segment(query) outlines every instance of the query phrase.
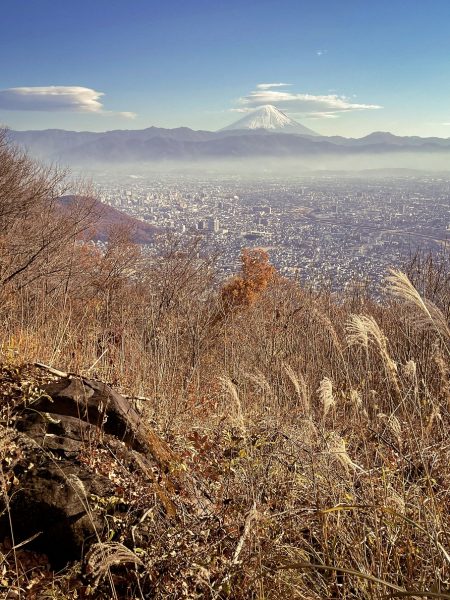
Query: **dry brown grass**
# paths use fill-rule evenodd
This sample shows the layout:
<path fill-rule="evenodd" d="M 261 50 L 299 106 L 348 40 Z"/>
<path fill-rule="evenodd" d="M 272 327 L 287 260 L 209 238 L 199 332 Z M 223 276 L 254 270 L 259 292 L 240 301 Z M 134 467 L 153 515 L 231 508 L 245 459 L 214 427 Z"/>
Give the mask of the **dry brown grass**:
<path fill-rule="evenodd" d="M 449 364 L 443 325 L 424 328 L 422 319 L 412 320 L 409 302 L 374 304 L 368 299 L 358 303 L 358 316 L 352 303 L 309 292 L 276 278 L 250 305 L 239 306 L 217 321 L 221 299 L 208 265 L 191 252 L 178 250 L 167 255 L 166 271 L 177 272 L 171 262 L 184 261 L 182 286 L 161 279 L 161 268 L 141 267 L 139 278 L 119 273 L 112 287 L 95 293 L 87 280 L 73 293 L 45 295 L 40 287 L 20 292 L 3 317 L 5 325 L 2 338 L 2 359 L 40 360 L 112 381 L 125 391 L 145 396 L 144 413 L 185 457 L 186 467 L 201 477 L 214 500 L 215 517 L 208 525 L 208 536 L 201 522 L 181 522 L 166 528 L 161 522 L 155 526 L 155 548 L 140 549 L 139 559 L 154 579 L 150 588 L 155 597 L 270 598 L 376 598 L 389 594 L 441 597 L 448 595 L 450 561 L 449 552 Z M 162 550 L 177 539 L 175 554 Z"/>

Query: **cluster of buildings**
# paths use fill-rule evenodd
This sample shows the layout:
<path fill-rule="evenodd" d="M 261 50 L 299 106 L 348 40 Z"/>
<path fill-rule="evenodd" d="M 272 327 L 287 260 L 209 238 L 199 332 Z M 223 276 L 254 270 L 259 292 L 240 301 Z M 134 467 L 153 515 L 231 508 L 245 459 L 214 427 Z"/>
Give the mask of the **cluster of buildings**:
<path fill-rule="evenodd" d="M 243 247 L 264 247 L 269 253 L 271 261 L 282 274 L 299 278 L 314 285 L 328 285 L 335 289 L 342 289 L 358 281 L 381 282 L 389 266 L 401 266 L 416 249 L 439 252 L 450 238 L 450 178 L 421 174 L 366 176 L 324 173 L 286 178 L 268 177 L 255 179 L 166 174 L 158 176 L 109 175 L 97 180 L 99 199 L 132 215 L 185 238 L 203 236 L 205 243 L 218 257 L 218 270 L 225 276 L 238 271 L 240 253 Z"/>

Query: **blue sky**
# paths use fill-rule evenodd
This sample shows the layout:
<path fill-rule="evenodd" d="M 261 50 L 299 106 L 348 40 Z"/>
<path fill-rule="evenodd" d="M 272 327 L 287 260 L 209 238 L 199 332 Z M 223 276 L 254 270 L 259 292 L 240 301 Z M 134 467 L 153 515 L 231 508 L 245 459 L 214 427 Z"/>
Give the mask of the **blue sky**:
<path fill-rule="evenodd" d="M 435 135 L 450 138 L 450 0 L 174 0 L 157 2 L 152 0 L 3 0 L 1 14 L 0 63 L 0 122 L 16 129 L 64 128 L 97 130 L 141 128 L 153 125 L 164 127 L 188 126 L 197 129 L 216 129 L 226 125 L 261 104 L 271 103 L 321 134 L 359 136 L 381 130 L 403 135 Z"/>

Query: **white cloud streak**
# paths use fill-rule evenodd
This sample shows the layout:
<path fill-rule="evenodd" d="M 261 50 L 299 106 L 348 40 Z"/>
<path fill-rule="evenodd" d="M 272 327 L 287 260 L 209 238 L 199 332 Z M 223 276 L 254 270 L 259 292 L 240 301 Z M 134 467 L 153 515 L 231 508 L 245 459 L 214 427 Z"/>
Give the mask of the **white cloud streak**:
<path fill-rule="evenodd" d="M 125 118 L 134 118 L 137 114 L 130 112 L 117 112 L 105 110 L 100 100 L 105 94 L 89 88 L 78 86 L 46 86 L 44 87 L 19 87 L 0 90 L 0 109 L 17 111 L 73 112 L 88 113 L 109 116 L 121 116 Z"/>
<path fill-rule="evenodd" d="M 305 93 L 296 93 L 289 91 L 274 89 L 286 86 L 289 84 L 267 84 L 258 84 L 255 89 L 245 96 L 238 99 L 238 106 L 236 110 L 240 112 L 248 112 L 260 106 L 270 104 L 275 106 L 279 109 L 292 114 L 316 118 L 335 118 L 341 114 L 353 111 L 372 110 L 382 109 L 381 105 L 357 103 L 345 96 L 336 94 L 316 95 Z"/>
<path fill-rule="evenodd" d="M 308 118 L 321 119 L 334 119 L 339 117 L 339 115 L 335 113 L 318 112 L 316 113 L 311 113 L 307 114 Z"/>
<path fill-rule="evenodd" d="M 267 90 L 273 88 L 290 86 L 292 84 L 286 83 L 262 83 L 255 86 L 260 90 Z"/>

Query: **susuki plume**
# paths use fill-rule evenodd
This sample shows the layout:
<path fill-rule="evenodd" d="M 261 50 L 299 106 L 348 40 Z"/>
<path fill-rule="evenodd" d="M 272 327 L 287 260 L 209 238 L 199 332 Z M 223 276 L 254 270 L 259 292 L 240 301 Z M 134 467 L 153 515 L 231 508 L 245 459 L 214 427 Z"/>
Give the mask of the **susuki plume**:
<path fill-rule="evenodd" d="M 332 382 L 327 376 L 321 380 L 318 390 L 319 395 L 323 405 L 323 416 L 325 417 L 331 407 L 335 404 L 335 400 L 333 394 L 333 387 Z"/>
<path fill-rule="evenodd" d="M 220 380 L 224 388 L 229 394 L 234 402 L 235 408 L 235 417 L 236 423 L 240 430 L 243 437 L 246 438 L 247 436 L 247 430 L 245 424 L 243 413 L 242 406 L 237 389 L 230 377 L 225 375 L 220 378 Z"/>
<path fill-rule="evenodd" d="M 387 372 L 392 383 L 398 394 L 400 394 L 397 378 L 397 366 L 390 356 L 388 349 L 388 342 L 386 337 L 380 328 L 374 317 L 365 315 L 358 315 L 352 314 L 346 324 L 348 346 L 359 345 L 367 349 L 371 341 L 379 351 L 381 357 L 385 365 Z"/>
<path fill-rule="evenodd" d="M 352 461 L 348 454 L 346 449 L 346 445 L 344 439 L 339 436 L 336 432 L 330 432 L 327 439 L 328 452 L 332 455 L 336 457 L 339 461 L 346 469 L 350 468 L 356 471 L 364 472 L 364 470 L 361 466 Z"/>
<path fill-rule="evenodd" d="M 414 322 L 422 328 L 433 326 L 444 339 L 450 340 L 450 329 L 446 319 L 441 310 L 429 300 L 423 298 L 414 286 L 406 274 L 398 270 L 391 269 L 390 274 L 387 278 L 389 292 L 394 296 L 403 300 L 411 307 L 415 308 L 418 312 Z"/>
<path fill-rule="evenodd" d="M 303 409 L 306 414 L 309 414 L 310 410 L 310 407 L 306 385 L 306 384 L 302 375 L 301 374 L 297 375 L 289 364 L 284 364 L 284 369 L 294 387 L 298 397 L 302 404 Z"/>

